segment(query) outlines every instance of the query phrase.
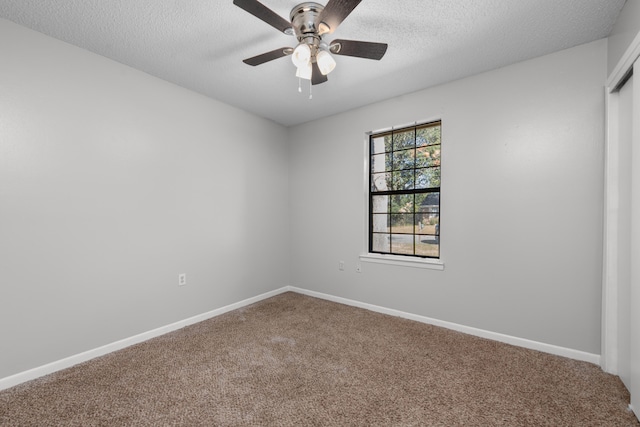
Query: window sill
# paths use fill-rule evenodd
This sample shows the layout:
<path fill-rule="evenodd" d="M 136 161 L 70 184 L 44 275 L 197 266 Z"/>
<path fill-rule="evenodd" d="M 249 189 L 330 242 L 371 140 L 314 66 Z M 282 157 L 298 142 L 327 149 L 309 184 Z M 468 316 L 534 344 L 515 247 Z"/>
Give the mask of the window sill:
<path fill-rule="evenodd" d="M 361 261 L 366 262 L 385 264 L 409 267 L 438 270 L 444 270 L 444 263 L 438 259 L 414 258 L 395 255 L 389 255 L 369 253 L 367 254 L 363 254 L 359 257 Z"/>

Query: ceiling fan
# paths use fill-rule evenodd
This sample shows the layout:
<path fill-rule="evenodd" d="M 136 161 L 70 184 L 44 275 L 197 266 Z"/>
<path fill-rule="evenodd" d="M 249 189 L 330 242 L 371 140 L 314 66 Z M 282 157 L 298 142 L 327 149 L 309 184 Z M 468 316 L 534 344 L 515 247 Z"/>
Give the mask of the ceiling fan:
<path fill-rule="evenodd" d="M 348 56 L 379 60 L 383 57 L 387 49 L 387 44 L 352 40 L 336 39 L 328 43 L 322 37 L 333 32 L 362 0 L 329 0 L 325 6 L 315 2 L 305 2 L 297 5 L 290 11 L 290 22 L 286 20 L 256 0 L 233 0 L 234 4 L 265 22 L 285 34 L 296 36 L 298 43 L 296 47 L 283 47 L 243 60 L 246 64 L 256 66 L 282 57 L 291 55 L 293 62 L 297 69 L 296 76 L 302 79 L 310 80 L 311 85 L 321 84 L 328 80 L 327 75 L 335 68 L 336 63 L 331 54 Z"/>

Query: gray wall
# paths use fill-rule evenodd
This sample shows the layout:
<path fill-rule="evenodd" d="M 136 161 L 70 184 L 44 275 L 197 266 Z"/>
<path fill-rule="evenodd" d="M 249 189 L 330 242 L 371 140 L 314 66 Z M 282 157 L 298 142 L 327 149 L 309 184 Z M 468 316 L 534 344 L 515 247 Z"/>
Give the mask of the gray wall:
<path fill-rule="evenodd" d="M 0 278 L 0 378 L 54 361 L 288 285 L 288 160 L 287 129 L 4 20 L 0 20 Z M 178 288 L 178 273 L 187 273 L 187 286 Z"/>
<path fill-rule="evenodd" d="M 290 132 L 291 146 L 292 284 L 303 288 L 464 325 L 600 355 L 604 121 L 604 83 L 606 75 L 606 40 L 602 40 L 567 50 L 292 128 Z M 440 271 L 365 263 L 361 274 L 354 270 L 364 246 L 365 220 L 364 148 L 365 132 L 432 118 L 443 119 L 441 222 L 442 256 L 446 270 Z M 339 260 L 345 260 L 345 272 L 338 271 Z"/>
<path fill-rule="evenodd" d="M 292 128 L 285 128 L 0 19 L 0 253 L 0 374 L 2 378 L 290 284 L 321 292 L 523 338 L 599 354 L 604 115 L 603 84 L 606 73 L 606 41 L 600 41 Z M 443 119 L 442 249 L 444 272 L 366 263 L 360 275 L 354 269 L 364 245 L 364 132 L 429 118 Z M 187 287 L 177 287 L 177 273 L 187 273 Z M 346 261 L 346 271 L 338 272 L 337 261 Z"/>
<path fill-rule="evenodd" d="M 631 43 L 640 31 L 640 0 L 627 0 L 622 10 L 619 15 L 608 39 L 608 74 L 611 74 L 617 64 L 620 60 Z"/>

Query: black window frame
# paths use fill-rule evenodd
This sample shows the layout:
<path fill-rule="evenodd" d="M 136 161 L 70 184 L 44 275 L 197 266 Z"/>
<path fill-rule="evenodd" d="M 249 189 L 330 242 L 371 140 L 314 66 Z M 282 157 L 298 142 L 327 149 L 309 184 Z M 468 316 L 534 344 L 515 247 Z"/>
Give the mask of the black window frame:
<path fill-rule="evenodd" d="M 441 195 L 441 176 L 442 120 L 435 120 L 390 130 L 370 133 L 368 144 L 368 201 L 369 205 L 368 222 L 368 247 L 369 253 L 425 259 L 432 259 L 439 260 L 441 256 L 440 245 L 440 235 L 441 213 L 440 205 Z M 419 145 L 417 135 L 420 130 L 438 127 L 437 143 L 431 143 L 427 142 Z M 392 197 L 403 197 L 407 200 L 413 200 L 410 213 L 394 212 Z M 411 236 L 412 253 L 407 253 L 407 244 L 404 245 L 405 251 L 394 251 L 394 235 L 399 236 L 404 235 Z M 406 218 L 413 216 L 411 227 L 412 233 L 400 232 L 394 233 L 394 218 Z M 434 164 L 419 164 L 418 157 L 418 150 L 424 147 L 433 147 L 427 157 L 434 153 L 437 146 L 437 157 L 432 160 Z M 395 135 L 408 133 L 413 130 L 413 143 L 407 150 L 407 146 L 396 147 Z M 375 196 L 389 196 L 387 210 L 383 212 L 374 212 L 374 200 Z M 381 153 L 374 150 L 374 139 L 391 136 L 391 151 L 385 143 L 385 151 Z M 420 221 L 420 232 L 416 232 L 418 218 L 432 218 L 437 217 L 436 223 L 428 226 L 433 232 L 422 232 L 422 219 Z M 389 243 L 388 252 L 374 247 L 374 235 L 387 236 Z M 387 232 L 374 231 L 374 215 L 382 215 L 383 221 L 387 221 Z M 411 182 L 411 173 L 413 176 L 411 188 L 393 188 L 398 183 L 403 181 L 395 179 L 396 173 L 408 177 L 407 182 Z M 430 240 L 421 240 L 425 245 L 420 248 L 427 248 L 431 251 L 436 248 L 436 254 L 416 253 L 417 241 L 421 235 Z M 395 160 L 395 153 L 401 153 L 406 159 L 407 154 L 413 151 L 413 166 L 406 168 L 407 161 Z M 374 157 L 383 154 L 385 164 L 384 171 L 374 170 Z M 375 185 L 376 176 L 383 179 L 385 185 L 390 184 L 392 189 L 378 190 Z M 423 182 L 426 175 L 437 176 L 437 183 L 429 181 L 434 177 L 427 179 L 427 185 L 418 184 L 423 188 L 415 188 L 417 182 Z M 437 200 L 437 204 L 422 205 L 430 196 L 430 201 Z M 422 171 L 420 176 L 423 181 L 417 181 L 418 171 Z M 421 200 L 420 206 L 415 205 L 417 199 Z M 404 167 L 398 165 L 404 163 Z M 401 247 L 400 243 L 396 244 Z"/>

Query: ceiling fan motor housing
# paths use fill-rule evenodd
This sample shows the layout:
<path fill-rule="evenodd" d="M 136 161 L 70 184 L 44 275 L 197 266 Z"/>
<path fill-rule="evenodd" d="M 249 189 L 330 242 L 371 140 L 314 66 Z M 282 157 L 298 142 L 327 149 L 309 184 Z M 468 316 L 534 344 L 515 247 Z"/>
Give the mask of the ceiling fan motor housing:
<path fill-rule="evenodd" d="M 324 6 L 315 2 L 304 2 L 294 7 L 291 11 L 290 16 L 291 22 L 297 38 L 300 43 L 303 42 L 316 49 L 320 46 L 321 38 L 319 34 L 319 26 L 324 25 L 317 22 L 318 17 L 324 8 Z"/>

